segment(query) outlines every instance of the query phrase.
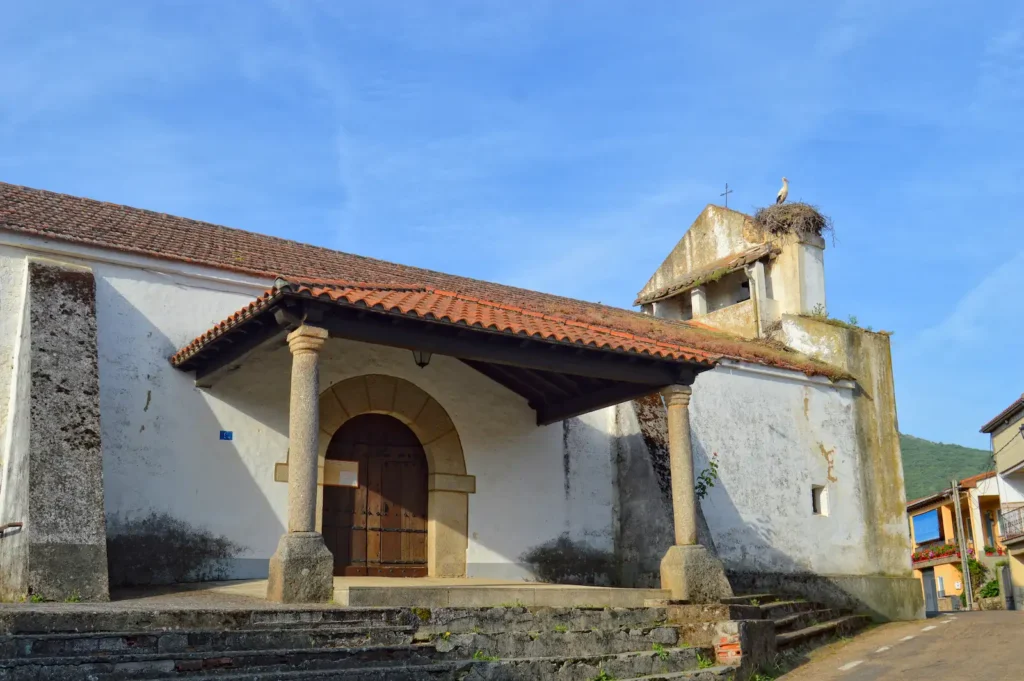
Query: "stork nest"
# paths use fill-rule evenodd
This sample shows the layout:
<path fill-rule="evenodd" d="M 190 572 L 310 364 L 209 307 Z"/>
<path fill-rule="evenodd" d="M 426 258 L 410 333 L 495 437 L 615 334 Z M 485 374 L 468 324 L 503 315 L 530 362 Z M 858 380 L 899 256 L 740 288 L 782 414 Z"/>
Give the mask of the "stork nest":
<path fill-rule="evenodd" d="M 789 234 L 814 234 L 820 236 L 824 233 L 834 234 L 831 218 L 823 214 L 815 206 L 805 203 L 793 202 L 776 204 L 758 209 L 753 217 L 754 222 L 767 231 L 774 235 Z"/>

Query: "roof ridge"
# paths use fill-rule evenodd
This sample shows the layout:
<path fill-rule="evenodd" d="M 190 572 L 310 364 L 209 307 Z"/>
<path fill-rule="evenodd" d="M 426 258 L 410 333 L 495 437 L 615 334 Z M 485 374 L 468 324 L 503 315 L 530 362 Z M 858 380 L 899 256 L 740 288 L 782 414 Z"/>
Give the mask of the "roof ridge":
<path fill-rule="evenodd" d="M 341 287 L 362 290 L 409 292 L 421 292 L 431 290 L 424 284 L 406 285 L 399 285 L 371 282 L 362 282 L 339 279 L 307 277 L 298 277 L 278 276 L 275 282 L 275 288 L 281 288 L 277 282 L 292 285 L 312 285 Z"/>
<path fill-rule="evenodd" d="M 353 258 L 387 267 L 398 266 L 422 275 L 460 279 L 470 283 L 491 286 L 495 285 L 525 294 L 540 295 L 552 299 L 572 303 L 580 303 L 636 315 L 646 316 L 636 310 L 583 300 L 462 275 L 448 273 L 413 265 L 409 265 L 277 236 L 139 207 L 0 181 L 0 189 L 9 188 L 63 199 L 67 199 L 165 217 L 177 221 L 183 221 L 262 239 L 269 239 L 285 244 L 289 244 Z M 62 233 L 25 225 L 18 222 L 7 223 L 0 217 L 0 227 L 6 224 L 27 232 L 78 243 L 84 243 L 101 248 L 120 250 L 163 259 L 207 266 L 216 269 L 269 277 L 277 276 L 279 272 L 241 265 L 234 265 L 209 259 L 190 258 L 182 256 L 174 257 L 162 252 L 123 244 L 116 247 L 100 240 L 81 236 L 70 237 Z"/>

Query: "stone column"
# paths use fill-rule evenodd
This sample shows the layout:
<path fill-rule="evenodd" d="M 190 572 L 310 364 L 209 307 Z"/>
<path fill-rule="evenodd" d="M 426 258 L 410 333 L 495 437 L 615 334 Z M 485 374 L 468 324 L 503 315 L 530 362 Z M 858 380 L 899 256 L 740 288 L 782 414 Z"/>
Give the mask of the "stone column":
<path fill-rule="evenodd" d="M 703 286 L 699 286 L 691 290 L 691 299 L 692 317 L 695 318 L 708 314 L 708 310 L 707 295 L 706 290 Z"/>
<path fill-rule="evenodd" d="M 672 498 L 676 545 L 697 545 L 697 516 L 690 428 L 689 407 L 691 388 L 687 386 L 676 385 L 666 389 L 663 393 L 667 409 L 667 420 L 669 447 Z"/>
<path fill-rule="evenodd" d="M 315 531 L 318 467 L 319 402 L 318 355 L 329 333 L 325 329 L 303 325 L 288 335 L 287 339 L 293 357 L 289 417 L 288 532 L 281 537 L 277 550 L 270 560 L 267 600 L 289 603 L 328 602 L 333 596 L 333 556 L 325 545 L 321 534 Z"/>
<path fill-rule="evenodd" d="M 671 591 L 672 599 L 696 603 L 711 603 L 733 595 L 721 561 L 698 542 L 697 527 L 697 502 L 695 490 L 689 412 L 691 388 L 685 385 L 672 385 L 662 392 L 666 405 L 675 538 L 676 545 L 672 546 L 661 561 L 661 576 L 662 588 Z"/>

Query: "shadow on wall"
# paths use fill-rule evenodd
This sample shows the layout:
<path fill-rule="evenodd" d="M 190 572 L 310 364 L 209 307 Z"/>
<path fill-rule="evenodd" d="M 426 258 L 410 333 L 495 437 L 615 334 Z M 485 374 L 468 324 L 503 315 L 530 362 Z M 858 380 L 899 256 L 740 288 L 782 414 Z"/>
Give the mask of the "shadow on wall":
<path fill-rule="evenodd" d="M 625 587 L 660 587 L 660 560 L 674 541 L 670 479 L 666 434 L 665 411 L 658 395 L 616 406 L 617 432 L 616 455 L 619 519 L 616 548 L 618 571 L 617 585 Z M 919 617 L 922 597 L 919 582 L 911 578 L 880 575 L 822 575 L 813 572 L 776 547 L 779 543 L 772 524 L 746 520 L 735 505 L 726 482 L 718 479 L 713 490 L 715 521 L 723 527 L 742 528 L 743 552 L 741 558 L 724 561 L 729 581 L 737 593 L 760 593 L 771 592 L 799 597 L 869 614 L 877 620 L 914 618 Z M 698 539 L 716 555 L 715 542 L 705 517 L 704 510 L 698 506 Z M 709 457 L 698 438 L 693 437 L 694 474 L 708 467 Z"/>
<path fill-rule="evenodd" d="M 143 518 L 117 521 L 108 524 L 107 551 L 118 558 L 109 560 L 108 570 L 111 583 L 116 585 L 169 584 L 182 582 L 213 581 L 228 579 L 231 573 L 231 560 L 247 551 L 244 547 L 221 536 L 216 536 L 206 530 L 192 526 L 165 513 L 153 513 Z"/>
<path fill-rule="evenodd" d="M 540 581 L 549 583 L 600 586 L 612 586 L 617 582 L 615 553 L 597 549 L 582 541 L 573 541 L 567 533 L 559 537 L 536 547 L 524 553 L 520 560 L 532 569 Z"/>
<path fill-rule="evenodd" d="M 197 311 L 193 298 L 211 294 L 207 291 L 171 286 L 147 272 L 132 271 L 129 278 L 97 276 L 97 311 L 108 564 L 111 586 L 162 584 L 177 582 L 266 577 L 271 551 L 283 530 L 282 523 L 242 457 L 240 444 L 259 433 L 240 431 L 233 441 L 222 441 L 219 436 L 226 413 L 238 424 L 237 410 L 261 412 L 261 405 L 248 405 L 246 393 L 205 395 L 194 386 L 193 376 L 173 370 L 167 358 L 191 338 L 167 338 L 138 306 L 142 302 L 151 314 L 164 314 L 182 327 L 206 328 L 211 320 L 203 318 L 181 325 L 180 318 L 219 314 L 216 310 Z M 272 480 L 274 460 L 249 462 L 267 468 L 266 477 Z M 254 424 L 280 432 L 280 424 Z M 278 377 L 259 376 L 250 380 L 268 382 Z M 112 282 L 118 282 L 132 299 L 122 294 Z M 287 406 L 282 413 L 286 429 Z"/>

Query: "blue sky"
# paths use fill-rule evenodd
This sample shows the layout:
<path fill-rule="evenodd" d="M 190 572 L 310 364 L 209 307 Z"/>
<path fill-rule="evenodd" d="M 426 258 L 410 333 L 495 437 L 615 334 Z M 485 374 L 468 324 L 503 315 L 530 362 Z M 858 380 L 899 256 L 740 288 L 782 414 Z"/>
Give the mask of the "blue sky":
<path fill-rule="evenodd" d="M 836 220 L 837 243 L 826 252 L 829 312 L 892 331 L 900 429 L 922 437 L 987 447 L 977 428 L 1024 391 L 1024 130 L 1024 5 L 1017 2 L 586 2 L 493 1 L 349 2 L 26 2 L 5 2 L 0 30 L 0 179 L 178 214 L 440 270 L 626 306 L 701 209 L 730 183 L 732 207 L 749 211 L 772 200 L 784 173 L 791 179 L 791 197 L 818 204 Z"/>

